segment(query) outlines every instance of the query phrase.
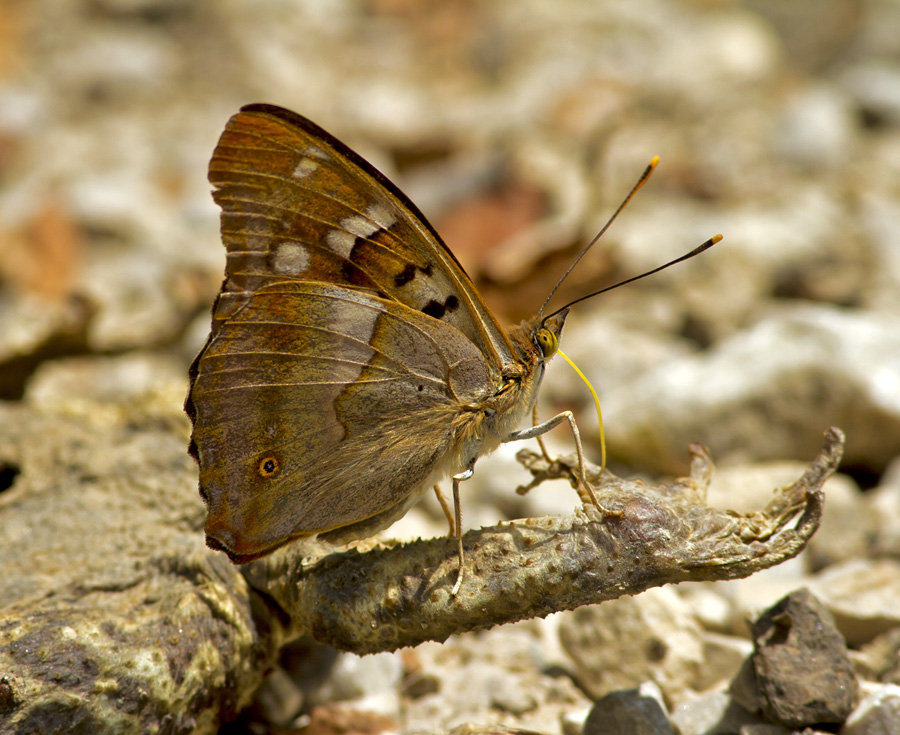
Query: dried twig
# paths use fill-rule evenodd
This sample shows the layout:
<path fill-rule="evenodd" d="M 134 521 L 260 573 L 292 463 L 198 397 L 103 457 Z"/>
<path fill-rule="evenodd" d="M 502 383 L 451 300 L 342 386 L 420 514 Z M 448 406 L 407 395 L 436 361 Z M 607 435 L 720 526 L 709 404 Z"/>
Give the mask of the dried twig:
<path fill-rule="evenodd" d="M 780 492 L 764 511 L 745 515 L 709 508 L 702 502 L 713 469 L 706 449 L 694 446 L 691 477 L 656 487 L 617 478 L 607 473 L 598 481 L 596 467 L 592 478 L 605 513 L 588 506 L 568 517 L 526 519 L 466 533 L 466 562 L 472 566 L 456 599 L 449 595 L 456 573 L 455 546 L 450 538 L 419 541 L 363 553 L 351 551 L 329 555 L 306 567 L 298 553 L 248 565 L 247 572 L 252 585 L 264 591 L 291 619 L 292 635 L 306 634 L 336 647 L 360 653 L 390 650 L 428 640 L 444 640 L 451 634 L 547 614 L 636 593 L 654 586 L 684 581 L 740 578 L 797 555 L 819 525 L 823 502 L 822 484 L 836 469 L 842 452 L 843 434 L 831 428 L 822 453 L 798 481 Z M 519 458 L 538 478 L 570 477 L 575 466 L 575 456 L 548 463 L 541 456 L 523 450 Z"/>

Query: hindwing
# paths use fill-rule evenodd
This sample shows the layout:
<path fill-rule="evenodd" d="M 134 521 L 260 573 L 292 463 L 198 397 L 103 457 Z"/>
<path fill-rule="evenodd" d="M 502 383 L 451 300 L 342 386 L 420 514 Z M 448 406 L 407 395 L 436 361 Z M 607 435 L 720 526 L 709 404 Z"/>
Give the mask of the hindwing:
<path fill-rule="evenodd" d="M 282 282 L 269 285 L 252 295 L 232 318 L 222 323 L 206 348 L 190 394 L 198 416 L 192 434 L 200 466 L 201 488 L 209 507 L 206 535 L 236 560 L 245 561 L 261 556 L 292 538 L 350 525 L 400 505 L 437 470 L 453 445 L 452 428 L 460 414 L 494 388 L 487 363 L 476 347 L 453 328 L 406 306 L 347 289 L 314 283 Z"/>

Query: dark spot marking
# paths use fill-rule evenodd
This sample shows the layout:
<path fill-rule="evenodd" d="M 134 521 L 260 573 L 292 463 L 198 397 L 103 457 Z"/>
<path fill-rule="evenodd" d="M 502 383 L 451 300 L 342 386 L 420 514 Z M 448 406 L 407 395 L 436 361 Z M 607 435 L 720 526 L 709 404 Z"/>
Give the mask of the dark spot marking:
<path fill-rule="evenodd" d="M 401 272 L 394 276 L 394 282 L 396 287 L 401 287 L 412 281 L 415 276 L 416 268 L 414 264 L 408 263 Z"/>
<path fill-rule="evenodd" d="M 418 392 L 422 392 L 424 390 L 424 386 L 419 384 L 417 388 Z"/>
<path fill-rule="evenodd" d="M 354 241 L 354 243 L 347 258 L 352 262 L 358 262 L 360 259 L 360 253 L 368 244 L 367 238 L 357 236 Z"/>
<path fill-rule="evenodd" d="M 423 267 L 415 265 L 411 263 L 407 263 L 403 270 L 394 276 L 395 286 L 399 288 L 411 282 L 416 276 L 416 270 L 420 271 L 425 277 L 431 277 L 433 270 L 432 264 L 428 264 Z"/>
<path fill-rule="evenodd" d="M 360 268 L 348 260 L 345 260 L 341 266 L 341 278 L 343 283 L 350 285 L 369 288 L 374 284 L 368 275 Z"/>
<path fill-rule="evenodd" d="M 388 234 L 388 229 L 380 228 L 371 233 L 368 237 L 356 236 L 352 247 L 348 255 L 348 259 L 354 262 L 359 262 L 362 260 L 361 253 L 367 249 L 371 250 L 374 244 L 383 244 L 384 236 Z"/>
<path fill-rule="evenodd" d="M 341 272 L 342 280 L 350 282 L 360 270 L 352 263 L 348 261 L 344 261 L 341 266 Z"/>
<path fill-rule="evenodd" d="M 445 306 L 436 300 L 430 300 L 422 309 L 423 313 L 439 320 L 445 314 Z"/>
<path fill-rule="evenodd" d="M 280 466 L 277 458 L 273 456 L 269 456 L 262 459 L 259 464 L 259 475 L 267 479 L 276 476 L 280 470 Z"/>
<path fill-rule="evenodd" d="M 431 300 L 420 310 L 425 314 L 437 319 L 443 318 L 446 313 L 454 311 L 459 307 L 459 299 L 454 295 L 449 295 L 443 304 L 435 300 Z"/>

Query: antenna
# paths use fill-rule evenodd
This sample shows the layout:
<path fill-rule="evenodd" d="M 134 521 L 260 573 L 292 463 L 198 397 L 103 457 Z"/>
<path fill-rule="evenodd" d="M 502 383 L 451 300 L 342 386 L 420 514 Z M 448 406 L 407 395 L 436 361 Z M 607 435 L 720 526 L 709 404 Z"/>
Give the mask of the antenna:
<path fill-rule="evenodd" d="M 538 317 L 542 316 L 544 310 L 561 285 L 580 261 L 605 233 L 621 212 L 634 196 L 647 181 L 659 162 L 659 157 L 655 156 L 647 166 L 634 186 L 594 238 L 585 246 L 550 292 L 538 312 Z M 558 313 L 561 309 L 552 313 Z"/>
<path fill-rule="evenodd" d="M 574 305 L 585 300 L 627 284 L 634 282 L 663 270 L 671 266 L 687 260 L 696 256 L 704 252 L 723 239 L 722 234 L 717 234 L 706 241 L 691 251 L 679 257 L 651 270 L 636 276 L 631 277 L 625 280 L 578 298 L 549 314 L 543 319 L 547 319 Z"/>

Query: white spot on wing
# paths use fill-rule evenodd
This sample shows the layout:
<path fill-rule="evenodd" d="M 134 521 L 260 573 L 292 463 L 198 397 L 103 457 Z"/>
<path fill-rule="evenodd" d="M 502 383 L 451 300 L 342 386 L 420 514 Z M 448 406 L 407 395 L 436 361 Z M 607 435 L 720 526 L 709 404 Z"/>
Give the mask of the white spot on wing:
<path fill-rule="evenodd" d="M 348 259 L 356 239 L 352 233 L 341 230 L 334 229 L 327 232 L 326 237 L 326 241 L 330 249 L 337 254 Z"/>
<path fill-rule="evenodd" d="M 366 210 L 364 215 L 353 215 L 340 220 L 340 229 L 330 230 L 326 236 L 326 241 L 332 251 L 348 259 L 357 238 L 369 238 L 375 234 L 392 226 L 397 220 L 396 216 L 384 205 L 376 202 L 369 205 Z"/>
<path fill-rule="evenodd" d="M 308 155 L 315 158 L 326 161 L 330 160 L 330 156 L 326 152 L 314 145 L 310 145 L 303 151 Z"/>
<path fill-rule="evenodd" d="M 359 237 L 367 238 L 380 229 L 379 226 L 366 217 L 358 215 L 354 215 L 343 219 L 340 223 L 343 228 Z"/>
<path fill-rule="evenodd" d="M 378 228 L 386 230 L 393 226 L 398 221 L 395 215 L 385 204 L 378 202 L 373 202 L 367 207 L 366 212 L 367 217 L 378 225 Z"/>
<path fill-rule="evenodd" d="M 296 276 L 300 275 L 305 272 L 309 264 L 309 254 L 306 248 L 303 244 L 292 241 L 284 241 L 275 246 L 273 261 L 273 267 L 276 272 L 287 275 Z"/>
<path fill-rule="evenodd" d="M 293 176 L 296 178 L 301 179 L 307 176 L 313 172 L 318 168 L 318 164 L 310 158 L 301 158 L 293 172 Z"/>
<path fill-rule="evenodd" d="M 330 309 L 327 321 L 329 328 L 340 334 L 347 334 L 364 343 L 369 343 L 374 333 L 376 322 L 382 312 L 378 309 L 362 309 L 358 308 L 350 309 L 343 306 L 338 300 Z M 357 347 L 348 345 L 348 355 L 355 351 Z M 335 349 L 336 356 L 348 356 L 340 354 L 340 349 Z"/>
<path fill-rule="evenodd" d="M 329 356 L 339 360 L 344 359 L 348 362 L 340 367 L 340 381 L 351 382 L 360 377 L 374 351 L 369 345 L 374 334 L 377 321 L 382 313 L 381 308 L 362 308 L 345 303 L 343 299 L 334 299 L 327 302 L 327 309 L 324 319 L 331 331 L 354 338 L 351 340 L 339 341 L 331 347 Z M 361 294 L 351 293 L 345 297 L 360 304 L 372 304 L 373 300 Z"/>

